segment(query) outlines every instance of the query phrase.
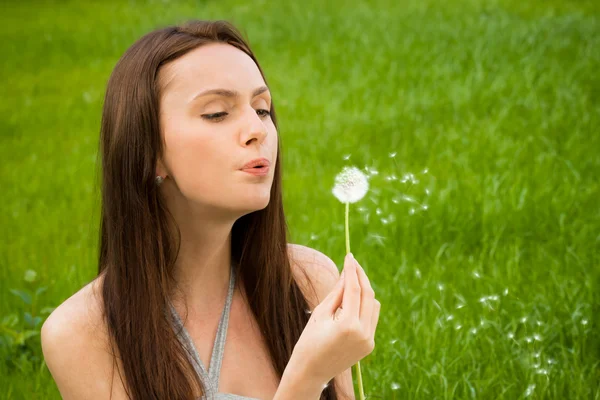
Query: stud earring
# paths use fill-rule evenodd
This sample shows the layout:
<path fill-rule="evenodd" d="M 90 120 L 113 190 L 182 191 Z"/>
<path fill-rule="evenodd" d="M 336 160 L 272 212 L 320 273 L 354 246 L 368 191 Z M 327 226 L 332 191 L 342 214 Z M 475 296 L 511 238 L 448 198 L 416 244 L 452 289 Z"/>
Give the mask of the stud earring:
<path fill-rule="evenodd" d="M 155 181 L 158 186 L 160 186 L 164 179 L 162 176 L 156 176 Z"/>

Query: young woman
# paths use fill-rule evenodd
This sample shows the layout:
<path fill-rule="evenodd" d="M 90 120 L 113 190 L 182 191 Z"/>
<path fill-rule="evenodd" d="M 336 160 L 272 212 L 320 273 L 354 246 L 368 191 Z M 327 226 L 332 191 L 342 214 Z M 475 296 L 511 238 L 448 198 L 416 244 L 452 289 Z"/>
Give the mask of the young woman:
<path fill-rule="evenodd" d="M 99 276 L 59 306 L 42 327 L 42 347 L 47 364 L 64 399 L 295 399 L 354 399 L 350 367 L 372 351 L 380 307 L 362 267 L 350 256 L 346 256 L 342 278 L 332 260 L 314 249 L 287 243 L 281 186 L 281 160 L 275 111 L 269 89 L 259 64 L 239 31 L 226 21 L 192 21 L 183 25 L 156 30 L 142 37 L 120 58 L 107 84 L 101 127 L 102 195 Z"/>

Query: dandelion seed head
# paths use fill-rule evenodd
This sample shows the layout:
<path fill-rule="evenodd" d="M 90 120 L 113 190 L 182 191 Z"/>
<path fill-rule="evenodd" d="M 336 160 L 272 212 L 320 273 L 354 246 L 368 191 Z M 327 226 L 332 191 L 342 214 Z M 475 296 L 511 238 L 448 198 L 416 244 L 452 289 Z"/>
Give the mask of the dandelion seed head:
<path fill-rule="evenodd" d="M 410 215 L 414 215 L 416 210 L 413 208 L 412 207 L 409 211 L 409 213 Z"/>
<path fill-rule="evenodd" d="M 540 363 L 538 362 L 535 363 L 531 366 L 535 369 L 536 369 L 540 367 Z"/>
<path fill-rule="evenodd" d="M 394 181 L 398 179 L 396 176 L 397 175 L 391 174 L 393 175 L 389 175 L 384 178 L 388 181 Z"/>
<path fill-rule="evenodd" d="M 536 320 L 536 325 L 538 326 L 542 326 L 543 324 L 543 322 L 538 320 L 537 322 Z"/>
<path fill-rule="evenodd" d="M 450 321 L 454 319 L 454 316 L 451 314 L 446 317 L 446 321 Z"/>
<path fill-rule="evenodd" d="M 313 233 L 310 236 L 310 240 L 314 240 L 313 241 L 318 239 L 319 236 Z"/>
<path fill-rule="evenodd" d="M 427 210 L 428 209 L 428 205 L 422 205 L 421 208 L 423 210 Z"/>
<path fill-rule="evenodd" d="M 522 317 L 520 320 L 521 323 L 526 323 L 528 319 L 527 317 Z"/>
<path fill-rule="evenodd" d="M 473 270 L 473 275 L 476 279 L 480 279 L 481 277 L 482 276 L 478 273 L 480 272 L 474 271 Z"/>
<path fill-rule="evenodd" d="M 440 291 L 443 291 L 444 289 L 444 285 L 442 283 L 438 283 L 437 285 L 437 289 Z"/>
<path fill-rule="evenodd" d="M 397 152 L 391 152 L 390 154 L 389 152 L 389 157 L 392 158 L 394 158 L 396 156 Z"/>
<path fill-rule="evenodd" d="M 362 199 L 366 194 L 369 188 L 368 178 L 361 170 L 355 167 L 344 167 L 342 171 L 335 178 L 335 183 L 332 192 L 337 199 L 343 203 L 354 203 Z"/>
<path fill-rule="evenodd" d="M 510 332 L 511 333 L 508 333 L 507 337 L 510 339 L 514 339 L 514 335 L 515 337 L 514 333 Z"/>
<path fill-rule="evenodd" d="M 550 365 L 557 363 L 556 362 L 554 359 L 550 358 L 547 360 L 547 363 Z"/>
<path fill-rule="evenodd" d="M 525 340 L 527 343 L 532 343 L 533 339 L 530 337 L 526 337 Z"/>
<path fill-rule="evenodd" d="M 534 340 L 537 341 L 541 341 L 543 340 L 541 335 L 536 333 L 536 334 L 533 335 Z"/>
<path fill-rule="evenodd" d="M 423 174 L 427 174 L 428 172 L 428 168 L 425 168 L 422 172 Z"/>
<path fill-rule="evenodd" d="M 508 287 L 507 289 L 506 287 L 503 292 L 503 295 L 506 296 L 508 295 L 509 291 Z"/>
<path fill-rule="evenodd" d="M 351 156 L 351 154 L 347 154 L 343 156 L 344 161 L 345 160 L 348 160 Z"/>
<path fill-rule="evenodd" d="M 397 390 L 401 387 L 400 386 L 398 383 L 394 382 L 391 385 L 391 389 L 393 390 Z"/>
<path fill-rule="evenodd" d="M 543 368 L 540 368 L 536 370 L 536 373 L 539 374 L 548 375 L 548 370 Z"/>
<path fill-rule="evenodd" d="M 390 341 L 391 346 L 392 345 L 396 343 L 398 340 L 399 339 L 393 339 L 391 340 Z"/>
<path fill-rule="evenodd" d="M 476 329 L 478 328 L 471 328 L 469 332 L 474 335 L 476 334 L 478 330 Z"/>
<path fill-rule="evenodd" d="M 455 326 L 455 330 L 460 330 L 462 327 L 462 325 L 460 324 L 456 324 Z"/>
<path fill-rule="evenodd" d="M 590 322 L 586 319 L 582 319 L 581 322 L 581 324 L 585 326 L 586 325 Z"/>
<path fill-rule="evenodd" d="M 376 214 L 379 215 L 381 215 L 382 214 L 382 210 L 379 208 L 376 209 Z"/>
<path fill-rule="evenodd" d="M 462 304 L 458 304 L 456 307 L 456 309 L 460 309 L 464 307 L 466 305 L 464 304 L 460 303 Z"/>
<path fill-rule="evenodd" d="M 421 277 L 421 273 L 419 269 L 417 269 L 419 268 L 415 269 L 415 276 L 420 279 Z"/>
<path fill-rule="evenodd" d="M 540 358 L 541 354 L 541 352 L 537 352 L 533 354 L 533 357 L 536 358 Z"/>
<path fill-rule="evenodd" d="M 37 274 L 35 270 L 29 269 L 25 271 L 24 278 L 25 281 L 30 283 L 35 281 L 37 277 Z"/>

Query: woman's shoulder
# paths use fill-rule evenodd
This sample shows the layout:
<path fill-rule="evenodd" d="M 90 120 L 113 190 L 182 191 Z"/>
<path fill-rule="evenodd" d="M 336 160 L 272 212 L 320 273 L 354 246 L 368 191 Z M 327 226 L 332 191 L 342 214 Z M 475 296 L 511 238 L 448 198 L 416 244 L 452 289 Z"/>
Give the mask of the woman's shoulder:
<path fill-rule="evenodd" d="M 115 369 L 113 365 L 114 361 L 110 348 L 108 331 L 103 316 L 103 309 L 101 299 L 101 291 L 102 277 L 97 277 L 59 305 L 49 316 L 44 323 L 41 330 L 42 349 L 45 361 L 59 389 L 63 398 L 109 398 L 111 391 L 111 383 Z M 113 398 L 119 399 L 119 378 L 114 379 Z M 115 396 L 114 388 L 117 392 Z"/>
<path fill-rule="evenodd" d="M 323 253 L 315 249 L 302 245 L 288 243 L 288 252 L 292 271 L 296 281 L 309 302 L 312 310 L 326 297 L 333 288 L 338 280 L 340 275 L 338 268 L 332 259 Z"/>

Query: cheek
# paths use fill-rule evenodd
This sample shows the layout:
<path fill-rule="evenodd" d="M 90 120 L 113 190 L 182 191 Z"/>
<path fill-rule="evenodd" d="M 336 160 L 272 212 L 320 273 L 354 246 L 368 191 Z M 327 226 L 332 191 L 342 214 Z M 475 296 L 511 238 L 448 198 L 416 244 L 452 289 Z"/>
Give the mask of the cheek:
<path fill-rule="evenodd" d="M 225 144 L 215 138 L 217 137 L 196 132 L 192 133 L 182 133 L 173 136 L 171 141 L 167 143 L 167 157 L 172 175 L 182 193 L 187 197 L 197 197 L 204 194 L 212 193 L 222 184 L 224 175 L 228 170 L 228 155 L 224 153 Z"/>

